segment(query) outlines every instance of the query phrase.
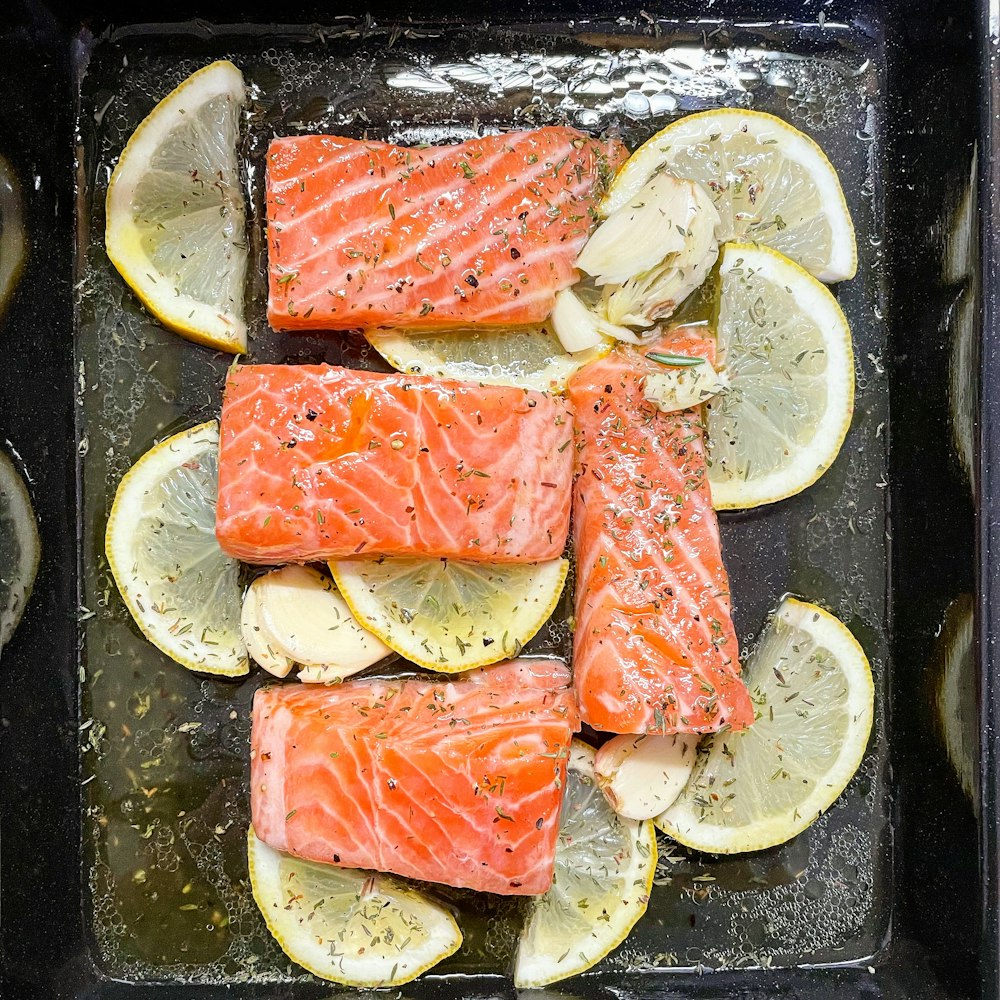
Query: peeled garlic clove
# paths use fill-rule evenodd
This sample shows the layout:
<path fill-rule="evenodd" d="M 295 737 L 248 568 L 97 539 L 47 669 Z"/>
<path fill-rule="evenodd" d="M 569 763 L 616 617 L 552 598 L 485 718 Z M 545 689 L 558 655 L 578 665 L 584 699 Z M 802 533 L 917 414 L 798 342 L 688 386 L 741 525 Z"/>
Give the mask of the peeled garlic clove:
<path fill-rule="evenodd" d="M 602 339 L 597 327 L 597 318 L 569 287 L 559 292 L 556 296 L 550 319 L 551 328 L 565 350 L 570 353 L 587 350 L 599 345 Z"/>
<path fill-rule="evenodd" d="M 591 236 L 576 263 L 581 270 L 595 277 L 599 283 L 621 283 L 658 265 L 667 257 L 683 249 L 691 210 L 690 183 L 660 172 L 651 178 L 636 196 L 609 216 Z"/>
<path fill-rule="evenodd" d="M 257 597 L 260 622 L 277 650 L 294 662 L 310 667 L 328 667 L 324 680 L 349 676 L 384 658 L 391 651 L 378 638 L 360 626 L 330 579 L 307 567 L 291 565 L 270 573 L 260 579 Z"/>
<path fill-rule="evenodd" d="M 668 368 L 664 371 L 647 375 L 644 384 L 644 398 L 655 405 L 663 412 L 673 412 L 699 406 L 715 395 L 729 387 L 729 381 L 723 372 L 717 371 L 706 358 L 697 364 L 687 367 Z"/>
<path fill-rule="evenodd" d="M 634 341 L 634 336 L 629 330 L 610 324 L 601 316 L 587 306 L 571 288 L 566 288 L 557 294 L 550 318 L 550 325 L 563 348 L 571 354 L 591 349 L 600 345 L 608 337 Z"/>
<path fill-rule="evenodd" d="M 663 257 L 647 270 L 634 272 L 617 284 L 605 283 L 603 305 L 609 321 L 618 324 L 648 326 L 673 314 L 678 305 L 703 284 L 718 258 L 717 228 L 720 218 L 710 196 L 698 185 L 690 182 L 680 182 L 690 185 L 691 213 L 685 228 L 686 236 L 682 246 L 675 252 Z"/>
<path fill-rule="evenodd" d="M 598 784 L 612 808 L 621 816 L 635 820 L 651 819 L 659 815 L 673 803 L 684 787 L 692 771 L 696 755 L 696 747 L 700 737 L 696 734 L 676 734 L 672 735 L 626 735 L 614 737 L 598 750 L 595 759 L 595 771 Z"/>
<path fill-rule="evenodd" d="M 273 640 L 263 629 L 260 622 L 257 594 L 260 581 L 264 578 L 258 578 L 248 589 L 243 600 L 240 626 L 242 638 L 252 659 L 274 676 L 281 678 L 287 676 L 294 663 L 274 647 Z"/>
<path fill-rule="evenodd" d="M 719 216 L 712 200 L 698 184 L 661 173 L 651 178 L 636 196 L 606 219 L 591 236 L 577 260 L 578 268 L 597 279 L 598 284 L 622 284 L 659 266 L 672 257 L 686 255 L 693 244 L 697 245 L 697 257 L 701 256 L 706 232 L 714 239 Z"/>

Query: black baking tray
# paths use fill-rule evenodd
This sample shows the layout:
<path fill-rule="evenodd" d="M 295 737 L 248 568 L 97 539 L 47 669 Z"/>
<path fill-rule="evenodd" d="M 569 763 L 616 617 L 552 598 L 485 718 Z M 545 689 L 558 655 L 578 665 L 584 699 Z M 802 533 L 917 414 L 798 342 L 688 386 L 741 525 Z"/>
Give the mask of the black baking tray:
<path fill-rule="evenodd" d="M 93 875 L 109 844 L 138 858 L 145 849 L 92 796 L 104 776 L 95 749 L 111 768 L 133 736 L 113 729 L 92 743 L 95 671 L 132 641 L 126 619 L 101 603 L 100 514 L 122 468 L 166 428 L 211 416 L 224 359 L 186 351 L 163 398 L 148 400 L 135 367 L 101 364 L 108 343 L 140 334 L 155 360 L 161 335 L 123 295 L 99 252 L 101 186 L 128 130 L 184 68 L 230 54 L 274 101 L 260 111 L 282 122 L 313 105 L 283 86 L 305 64 L 328 102 L 317 118 L 335 111 L 324 76 L 340 66 L 352 86 L 364 81 L 364 57 L 427 68 L 487 52 L 506 57 L 542 49 L 556 58 L 629 50 L 641 61 L 676 46 L 725 54 L 786 51 L 833 66 L 850 105 L 830 119 L 820 95 L 797 94 L 789 113 L 827 145 L 849 192 L 862 246 L 860 278 L 838 291 L 858 343 L 859 408 L 844 454 L 818 495 L 767 512 L 722 519 L 741 632 L 751 636 L 790 577 L 848 617 L 872 656 L 880 684 L 876 735 L 860 781 L 817 830 L 817 858 L 858 848 L 866 864 L 809 869 L 814 857 L 801 846 L 750 859 L 748 871 L 686 859 L 640 933 L 649 955 L 632 954 L 537 995 L 586 999 L 601 997 L 1000 997 L 997 825 L 993 607 L 1000 602 L 1000 520 L 992 514 L 999 444 L 989 417 L 998 388 L 994 285 L 1000 230 L 994 192 L 997 24 L 988 4 L 791 3 L 511 4 L 500 11 L 446 4 L 347 8 L 226 4 L 121 11 L 78 3 L 71 11 L 15 0 L 0 26 L 0 149 L 20 175 L 31 245 L 27 266 L 0 329 L 0 444 L 25 473 L 40 525 L 44 558 L 25 619 L 0 657 L 0 994 L 4 997 L 325 997 L 345 992 L 276 967 L 268 979 L 245 967 L 228 977 L 202 975 L 194 958 L 181 967 L 135 959 L 129 948 L 142 908 L 95 919 L 108 885 Z M 249 692 L 169 674 L 171 690 L 189 684 L 207 720 L 219 720 L 217 743 L 190 741 L 190 751 L 225 778 L 243 753 Z M 407 997 L 509 997 L 510 981 L 456 965 L 392 993 Z M 751 88 L 735 74 L 732 94 L 684 89 L 662 122 L 618 116 L 632 140 L 679 113 L 743 99 Z M 306 338 L 288 350 L 270 339 L 251 307 L 256 352 L 339 360 L 337 347 Z M 769 951 L 726 952 L 725 937 L 740 906 L 754 912 Z M 840 936 L 820 935 L 816 903 L 832 886 L 858 918 Z M 946 740 L 939 716 L 941 684 L 967 692 Z M 723 898 L 692 891 L 691 878 L 701 870 L 719 871 Z M 150 676 L 118 674 L 122 695 L 160 683 L 153 661 Z M 146 80 L 151 92 L 123 102 L 109 81 Z M 824 564 L 798 565 L 794 557 L 819 532 Z M 413 124 L 387 104 L 379 128 L 404 131 Z M 482 123 L 457 99 L 451 109 L 456 127 Z M 498 121 L 518 101 L 487 100 Z M 754 896 L 747 872 L 775 880 Z"/>

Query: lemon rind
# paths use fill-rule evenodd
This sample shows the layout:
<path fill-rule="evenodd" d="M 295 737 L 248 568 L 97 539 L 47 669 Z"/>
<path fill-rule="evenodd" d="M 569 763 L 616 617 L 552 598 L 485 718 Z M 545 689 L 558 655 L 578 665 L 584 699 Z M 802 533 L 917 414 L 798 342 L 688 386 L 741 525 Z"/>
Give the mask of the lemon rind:
<path fill-rule="evenodd" d="M 669 139 L 672 145 L 697 141 L 712 135 L 730 119 L 734 125 L 728 134 L 745 129 L 754 135 L 781 134 L 781 151 L 791 159 L 805 167 L 817 185 L 821 201 L 826 207 L 824 213 L 831 225 L 832 247 L 826 266 L 814 275 L 820 280 L 829 283 L 851 279 L 856 275 L 858 258 L 856 237 L 843 189 L 836 171 L 820 146 L 810 137 L 782 119 L 764 112 L 729 108 L 722 108 L 685 116 L 662 129 L 636 150 L 619 170 L 600 208 L 602 216 L 606 216 L 636 195 L 656 169 L 666 161 L 663 151 L 664 140 Z M 840 207 L 840 212 L 830 211 L 831 204 Z"/>
<path fill-rule="evenodd" d="M 265 875 L 260 862 L 277 863 L 281 855 L 258 839 L 251 824 L 247 833 L 248 865 L 252 894 L 270 933 L 289 959 L 323 980 L 358 989 L 369 989 L 401 986 L 414 980 L 456 952 L 462 944 L 463 938 L 459 927 L 452 914 L 443 907 L 416 891 L 387 878 L 383 881 L 392 884 L 393 893 L 418 901 L 444 920 L 444 926 L 451 931 L 451 940 L 444 945 L 433 959 L 407 972 L 388 978 L 339 976 L 327 969 L 322 968 L 308 958 L 288 940 L 283 928 L 272 916 L 273 898 L 265 893 Z"/>
<path fill-rule="evenodd" d="M 636 905 L 628 910 L 626 919 L 607 940 L 601 941 L 598 955 L 581 960 L 570 966 L 561 966 L 558 970 L 539 973 L 534 970 L 528 976 L 521 973 L 521 950 L 519 946 L 515 969 L 515 988 L 520 989 L 530 989 L 541 988 L 586 972 L 608 956 L 626 940 L 636 924 L 646 912 L 649 897 L 652 891 L 658 858 L 655 829 L 651 820 L 637 821 L 622 819 L 624 824 L 635 824 L 638 828 L 635 834 L 636 851 L 633 856 L 636 861 L 635 867 L 638 872 L 646 867 L 642 897 Z M 567 768 L 588 771 L 592 776 L 594 765 L 594 750 L 580 740 L 573 740 Z M 526 919 L 525 928 L 530 920 L 530 915 Z M 612 926 L 612 921 L 608 921 L 607 927 Z M 537 956 L 532 956 L 532 960 L 537 961 Z"/>
<path fill-rule="evenodd" d="M 515 387 L 553 393 L 563 393 L 569 381 L 586 364 L 604 357 L 613 349 L 614 344 L 609 340 L 599 346 L 575 355 L 567 353 L 525 377 L 507 376 L 470 377 L 459 370 L 460 361 L 452 361 L 443 355 L 414 349 L 405 330 L 365 330 L 366 339 L 385 361 L 398 371 L 409 374 L 426 375 L 437 378 L 471 381 L 481 384 Z M 422 331 L 412 331 L 419 336 Z"/>
<path fill-rule="evenodd" d="M 484 652 L 477 657 L 460 657 L 457 661 L 444 663 L 427 658 L 425 651 L 416 638 L 416 633 L 393 620 L 390 629 L 381 623 L 390 617 L 379 610 L 375 601 L 362 603 L 358 595 L 368 594 L 368 588 L 360 583 L 355 588 L 351 568 L 363 561 L 357 560 L 330 560 L 328 565 L 338 590 L 359 625 L 373 634 L 392 650 L 412 663 L 438 673 L 453 674 L 486 666 L 511 658 L 503 647 L 492 653 Z M 569 563 L 565 558 L 537 564 L 541 568 L 559 562 L 558 582 L 553 582 L 551 595 L 531 627 L 509 640 L 524 647 L 538 632 L 553 613 L 562 595 L 568 575 Z M 409 644 L 399 639 L 398 635 L 414 637 L 413 643 Z M 499 575 L 504 564 L 489 564 Z M 537 586 L 537 578 L 533 578 L 530 585 Z"/>
<path fill-rule="evenodd" d="M 0 154 L 0 186 L 6 186 L 10 194 L 0 229 L 0 319 L 2 319 L 20 280 L 27 255 L 27 243 L 24 222 L 24 208 L 19 181 L 9 162 Z"/>
<path fill-rule="evenodd" d="M 13 463 L 4 453 L 0 451 L 0 488 L 7 493 L 10 500 L 10 514 L 21 550 L 22 558 L 16 577 L 11 579 L 10 594 L 16 597 L 17 607 L 10 609 L 10 617 L 5 620 L 2 616 L 7 609 L 0 608 L 0 649 L 4 646 L 17 628 L 31 595 L 39 567 L 41 550 L 39 533 L 28 489 Z M 5 574 L 10 573 L 11 567 L 4 567 Z"/>

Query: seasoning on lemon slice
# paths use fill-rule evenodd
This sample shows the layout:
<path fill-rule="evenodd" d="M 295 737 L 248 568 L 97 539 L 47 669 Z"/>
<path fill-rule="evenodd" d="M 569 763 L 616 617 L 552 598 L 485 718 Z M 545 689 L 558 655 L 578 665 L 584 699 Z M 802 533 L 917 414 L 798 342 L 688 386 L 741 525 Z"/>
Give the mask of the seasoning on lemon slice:
<path fill-rule="evenodd" d="M 408 983 L 456 951 L 463 937 L 452 915 L 444 907 L 389 875 L 307 861 L 273 850 L 257 838 L 251 826 L 248 835 L 248 864 L 253 895 L 271 933 L 289 958 L 319 978 L 356 988 L 393 987 Z"/>
<path fill-rule="evenodd" d="M 367 339 L 390 365 L 402 372 L 491 385 L 505 385 L 561 393 L 571 376 L 584 365 L 609 353 L 613 343 L 606 341 L 587 350 L 570 353 L 563 349 L 558 339 L 545 327 L 523 327 L 511 329 L 458 329 L 451 331 L 372 330 L 366 332 Z"/>
<path fill-rule="evenodd" d="M 386 556 L 376 559 L 331 561 L 329 565 L 340 594 L 361 626 L 375 634 L 388 647 L 414 663 L 438 672 L 458 672 L 517 657 L 553 612 L 563 591 L 569 563 L 563 558 L 532 564 L 472 563 L 457 560 Z"/>
<path fill-rule="evenodd" d="M 31 592 L 38 569 L 40 553 L 39 536 L 31 500 L 22 477 L 5 453 L 0 452 L 0 650 L 7 643 L 20 621 Z"/>
<path fill-rule="evenodd" d="M 106 553 L 114 579 L 125 603 L 145 637 L 172 659 L 191 670 L 226 676 L 241 676 L 248 672 L 247 652 L 240 633 L 241 599 L 238 563 L 221 552 L 215 534 L 219 432 L 217 422 L 210 421 L 165 439 L 141 457 L 119 483 L 106 528 Z"/>
<path fill-rule="evenodd" d="M 246 349 L 243 297 L 248 254 L 245 230 L 245 205 L 238 174 L 237 145 L 245 88 L 241 72 L 229 61 L 216 61 L 191 75 L 157 105 L 131 136 L 113 173 L 107 193 L 106 247 L 109 257 L 149 311 L 170 328 L 193 341 L 236 354 Z"/>
<path fill-rule="evenodd" d="M 814 483 L 835 461 L 850 425 L 854 401 L 854 363 L 851 333 L 841 309 L 828 289 L 796 264 L 768 247 L 727 243 L 721 255 L 714 326 L 717 332 L 719 360 L 730 386 L 706 403 L 709 471 L 714 506 L 718 509 L 743 509 L 770 503 L 795 495 Z"/>
<path fill-rule="evenodd" d="M 570 750 L 552 887 L 543 895 L 532 899 L 517 951 L 514 979 L 518 989 L 537 988 L 585 972 L 621 944 L 647 908 L 658 856 L 653 822 L 624 819 L 614 812 L 598 786 L 594 768 L 594 750 L 576 740 Z"/>
<path fill-rule="evenodd" d="M 821 149 L 812 139 L 779 118 L 760 112 L 728 108 L 689 115 L 664 128 L 633 153 L 616 175 L 600 210 L 606 217 L 632 199 L 659 170 L 702 184 L 710 192 L 720 216 L 719 241 L 751 241 L 766 244 L 791 258 L 822 281 L 833 282 L 853 278 L 857 267 L 856 236 L 838 175 Z"/>
<path fill-rule="evenodd" d="M 862 649 L 847 627 L 825 609 L 787 597 L 773 616 L 743 674 L 756 708 L 756 721 L 741 732 L 725 731 L 704 738 L 692 774 L 679 798 L 654 822 L 675 841 L 696 850 L 718 854 L 758 851 L 789 841 L 813 823 L 844 791 L 861 762 L 867 746 L 873 721 L 874 687 L 870 666 Z"/>

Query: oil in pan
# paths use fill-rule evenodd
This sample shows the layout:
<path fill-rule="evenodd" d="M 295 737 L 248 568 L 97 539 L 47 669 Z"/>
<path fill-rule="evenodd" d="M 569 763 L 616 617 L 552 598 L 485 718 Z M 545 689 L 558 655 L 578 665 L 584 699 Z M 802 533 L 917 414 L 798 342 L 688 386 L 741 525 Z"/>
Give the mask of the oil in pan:
<path fill-rule="evenodd" d="M 119 600 L 103 554 L 103 531 L 115 485 L 128 466 L 160 436 L 217 415 L 228 359 L 182 342 L 149 319 L 120 280 L 104 252 L 104 198 L 110 172 L 125 141 L 159 97 L 210 58 L 232 58 L 250 84 L 243 143 L 251 257 L 248 293 L 252 361 L 311 360 L 378 368 L 382 362 L 361 338 L 276 334 L 266 326 L 262 156 L 273 135 L 324 132 L 410 143 L 463 139 L 483 131 L 567 122 L 591 133 L 618 133 L 631 149 L 682 114 L 718 107 L 752 108 L 777 114 L 817 139 L 841 176 L 859 237 L 859 276 L 836 291 L 853 330 L 858 368 L 855 419 L 839 459 L 826 476 L 803 495 L 758 511 L 721 517 L 738 630 L 750 648 L 772 607 L 789 590 L 827 605 L 858 635 L 875 668 L 878 701 L 874 737 L 859 774 L 833 809 L 792 843 L 753 855 L 722 860 L 691 854 L 661 838 L 656 885 L 646 917 L 600 970 L 770 967 L 860 961 L 877 951 L 886 934 L 890 875 L 885 700 L 887 565 L 887 334 L 879 306 L 884 298 L 880 141 L 883 65 L 871 40 L 842 25 L 826 24 L 821 43 L 788 22 L 728 35 L 713 24 L 663 24 L 641 17 L 609 26 L 578 24 L 557 35 L 510 28 L 363 27 L 349 20 L 309 37 L 226 35 L 193 51 L 188 35 L 126 35 L 94 44 L 80 88 L 83 167 L 78 352 L 84 498 L 83 588 L 94 614 L 85 621 L 82 749 L 85 805 L 84 837 L 94 938 L 104 972 L 124 980 L 279 983 L 309 977 L 290 964 L 269 935 L 249 893 L 245 853 L 250 704 L 256 683 L 203 679 L 168 661 L 142 638 Z M 466 941 L 435 973 L 498 973 L 510 969 L 522 912 L 516 902 L 450 891 Z M 568 653 L 568 598 L 529 651 Z"/>

